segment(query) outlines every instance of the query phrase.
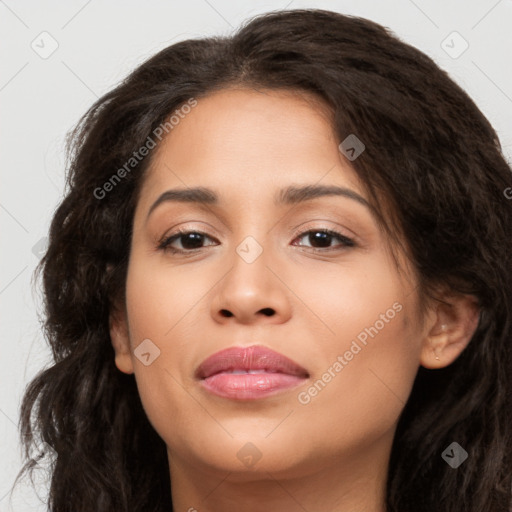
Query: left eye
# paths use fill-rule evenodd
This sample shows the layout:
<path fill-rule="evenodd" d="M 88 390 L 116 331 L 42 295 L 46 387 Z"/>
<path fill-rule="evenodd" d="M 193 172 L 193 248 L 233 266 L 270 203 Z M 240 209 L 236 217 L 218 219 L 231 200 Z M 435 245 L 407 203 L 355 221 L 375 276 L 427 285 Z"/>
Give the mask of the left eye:
<path fill-rule="evenodd" d="M 305 237 L 312 243 L 317 245 L 317 247 L 313 246 L 312 249 L 320 249 L 331 248 L 331 243 L 333 239 L 337 239 L 341 241 L 341 246 L 353 247 L 355 244 L 353 240 L 335 231 L 329 230 L 323 230 L 318 229 L 314 230 L 310 230 L 303 233 L 295 239 L 297 240 L 301 239 Z"/>
<path fill-rule="evenodd" d="M 201 249 L 205 239 L 215 240 L 205 233 L 197 231 L 181 231 L 162 240 L 158 245 L 158 249 L 165 251 L 169 251 L 172 253 L 183 253 L 192 252 Z M 353 240 L 335 231 L 324 229 L 308 230 L 302 233 L 293 240 L 295 241 L 307 237 L 308 241 L 314 245 L 308 246 L 314 250 L 321 251 L 323 249 L 332 249 L 331 244 L 334 238 L 341 242 L 338 246 L 347 247 L 352 247 L 356 245 Z M 181 247 L 172 246 L 176 242 L 181 242 Z M 216 245 L 214 243 L 207 245 Z"/>

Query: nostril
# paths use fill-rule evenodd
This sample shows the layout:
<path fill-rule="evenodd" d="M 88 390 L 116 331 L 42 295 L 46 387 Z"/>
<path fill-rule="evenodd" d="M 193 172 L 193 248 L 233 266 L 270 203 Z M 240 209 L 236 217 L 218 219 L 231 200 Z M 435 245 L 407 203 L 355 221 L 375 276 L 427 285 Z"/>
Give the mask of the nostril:
<path fill-rule="evenodd" d="M 267 316 L 272 316 L 274 314 L 274 310 L 271 308 L 265 308 L 261 310 L 263 314 L 265 314 Z"/>
<path fill-rule="evenodd" d="M 229 311 L 224 309 L 222 309 L 221 312 L 222 316 L 226 317 L 230 317 L 234 315 Z"/>

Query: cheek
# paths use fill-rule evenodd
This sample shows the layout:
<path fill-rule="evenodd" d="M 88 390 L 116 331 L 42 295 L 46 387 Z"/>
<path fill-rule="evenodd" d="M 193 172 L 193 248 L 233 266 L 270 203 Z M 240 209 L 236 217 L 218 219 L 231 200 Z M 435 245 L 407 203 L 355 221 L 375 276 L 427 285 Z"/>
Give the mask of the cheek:
<path fill-rule="evenodd" d="M 367 442 L 394 426 L 408 398 L 419 366 L 420 349 L 419 336 L 411 322 L 417 307 L 415 293 L 410 293 L 414 288 L 399 281 L 395 273 L 388 267 L 383 267 L 378 260 L 358 270 L 354 268 L 349 272 L 335 272 L 316 281 L 317 291 L 309 296 L 308 305 L 318 304 L 317 312 L 330 331 L 318 345 L 318 351 L 323 355 L 313 362 L 314 377 L 311 383 L 298 394 L 299 413 L 298 418 L 310 436 L 319 431 L 326 433 L 329 440 L 325 448 L 337 438 L 340 444 L 351 438 L 354 444 Z M 303 286 L 301 293 L 305 294 L 309 284 Z"/>
<path fill-rule="evenodd" d="M 378 251 L 374 256 L 363 259 L 356 258 L 343 264 L 326 265 L 321 271 L 310 262 L 300 270 L 300 279 L 290 274 L 286 276 L 289 282 L 293 282 L 293 292 L 301 301 L 294 301 L 297 305 L 293 322 L 301 325 L 300 330 L 305 330 L 303 339 L 308 343 L 314 343 L 317 351 L 332 359 L 332 354 L 337 355 L 352 350 L 352 354 L 346 355 L 354 360 L 382 362 L 391 361 L 397 364 L 398 355 L 406 356 L 407 364 L 411 364 L 410 355 L 415 359 L 420 347 L 414 336 L 418 334 L 408 318 L 414 318 L 418 307 L 414 283 L 400 280 L 389 257 L 382 251 Z M 318 359 L 325 363 L 325 356 Z"/>
<path fill-rule="evenodd" d="M 199 345 L 208 341 L 199 337 L 208 331 L 199 327 L 198 320 L 207 321 L 210 314 L 208 294 L 220 277 L 210 272 L 179 271 L 161 262 L 150 262 L 134 253 L 127 277 L 126 294 L 132 355 L 138 391 L 148 419 L 160 436 L 169 444 L 174 444 L 183 429 L 187 432 L 194 430 L 197 418 L 204 416 L 204 410 L 185 388 L 190 384 L 191 377 L 190 372 L 197 360 L 196 354 L 204 352 Z M 143 341 L 150 339 L 150 364 L 146 366 L 137 356 L 137 348 Z"/>
<path fill-rule="evenodd" d="M 149 338 L 157 345 L 161 352 L 160 363 L 165 361 L 166 367 L 175 371 L 194 360 L 195 345 L 208 342 L 197 338 L 202 334 L 199 330 L 198 318 L 205 322 L 210 314 L 209 304 L 211 291 L 219 280 L 219 275 L 211 271 L 198 271 L 186 266 L 182 268 L 173 267 L 166 262 L 164 256 L 150 259 L 141 257 L 134 259 L 128 273 L 126 295 L 131 337 L 133 348 L 144 339 Z"/>

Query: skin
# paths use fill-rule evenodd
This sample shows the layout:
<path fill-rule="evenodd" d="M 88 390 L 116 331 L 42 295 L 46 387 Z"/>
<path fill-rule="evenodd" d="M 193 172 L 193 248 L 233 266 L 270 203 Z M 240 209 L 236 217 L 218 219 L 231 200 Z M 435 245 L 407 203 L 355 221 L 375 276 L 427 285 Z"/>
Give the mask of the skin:
<path fill-rule="evenodd" d="M 383 511 L 387 470 L 394 431 L 420 365 L 433 369 L 446 367 L 465 349 L 477 325 L 478 311 L 473 297 L 443 294 L 451 306 L 436 303 L 420 319 L 416 275 L 405 257 L 400 260 L 407 273 L 399 273 L 391 257 L 387 241 L 368 208 L 353 199 L 327 195 L 296 205 L 273 205 L 274 192 L 290 185 L 320 184 L 344 186 L 369 199 L 348 160 L 341 153 L 326 110 L 311 96 L 290 92 L 230 88 L 202 98 L 161 143 L 144 182 L 136 209 L 126 288 L 126 304 L 111 315 L 111 336 L 117 369 L 134 375 L 148 419 L 167 445 L 174 511 L 334 511 Z M 261 400 L 235 401 L 209 394 L 193 379 L 196 368 L 206 357 L 227 347 L 261 344 L 285 355 L 308 370 L 310 377 L 303 385 Z M 374 325 L 397 302 L 402 309 L 333 377 L 307 404 L 297 399 L 325 374 L 364 329 Z M 218 206 L 164 201 L 147 217 L 151 205 L 169 188 L 211 187 L 220 197 Z M 158 250 L 158 241 L 181 228 L 206 232 L 202 247 L 190 257 Z M 327 250 L 303 233 L 312 230 L 332 229 L 355 240 L 355 247 L 345 246 L 334 236 Z M 247 236 L 252 236 L 264 252 L 249 264 L 235 250 Z M 161 353 L 146 367 L 133 351 L 147 338 Z M 248 452 L 262 458 L 247 466 L 236 454 L 249 442 Z M 189 247 L 183 237 L 172 244 L 177 248 Z"/>

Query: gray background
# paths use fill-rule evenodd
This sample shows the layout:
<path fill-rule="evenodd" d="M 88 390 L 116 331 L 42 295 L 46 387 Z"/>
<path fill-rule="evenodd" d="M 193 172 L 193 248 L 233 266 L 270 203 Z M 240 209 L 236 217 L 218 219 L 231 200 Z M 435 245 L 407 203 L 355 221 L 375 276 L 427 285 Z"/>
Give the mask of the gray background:
<path fill-rule="evenodd" d="M 508 158 L 512 155 L 512 0 L 432 1 L 421 0 L 293 1 L 266 1 L 190 0 L 186 2 L 164 1 L 28 1 L 0 0 L 0 153 L 1 157 L 0 220 L 1 247 L 0 284 L 1 331 L 0 346 L 0 512 L 42 511 L 47 509 L 28 484 L 20 485 L 11 498 L 9 491 L 22 462 L 17 430 L 19 404 L 25 386 L 37 372 L 49 363 L 49 351 L 42 337 L 38 314 L 41 310 L 41 292 L 33 285 L 32 275 L 42 250 L 53 211 L 63 195 L 65 162 L 64 137 L 91 104 L 115 85 L 138 64 L 164 47 L 179 40 L 216 34 L 227 35 L 250 16 L 266 11 L 287 8 L 318 7 L 369 18 L 390 28 L 402 39 L 428 54 L 468 92 L 495 127 Z M 41 474 L 36 481 L 39 494 L 44 500 L 47 486 Z"/>

